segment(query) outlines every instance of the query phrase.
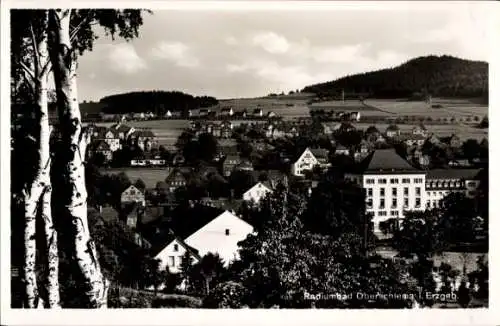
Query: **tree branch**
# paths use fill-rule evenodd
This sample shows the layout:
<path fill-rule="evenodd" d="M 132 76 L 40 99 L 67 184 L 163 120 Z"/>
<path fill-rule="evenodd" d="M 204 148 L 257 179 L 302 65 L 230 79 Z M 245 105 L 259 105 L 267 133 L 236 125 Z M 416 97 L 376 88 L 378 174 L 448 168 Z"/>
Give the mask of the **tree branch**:
<path fill-rule="evenodd" d="M 20 64 L 23 69 L 25 72 L 26 73 L 31 77 L 33 81 L 36 79 L 35 74 L 34 72 L 21 61 L 20 60 Z"/>
<path fill-rule="evenodd" d="M 73 30 L 70 34 L 70 40 L 73 41 L 76 37 L 77 34 L 84 24 L 85 23 L 87 22 L 91 15 L 91 11 L 90 9 L 87 15 Z"/>
<path fill-rule="evenodd" d="M 32 43 L 34 50 L 35 68 L 35 73 L 40 68 L 39 65 L 39 56 L 38 47 L 37 45 L 35 33 L 33 27 L 33 23 L 31 21 L 30 25 L 30 28 Z"/>

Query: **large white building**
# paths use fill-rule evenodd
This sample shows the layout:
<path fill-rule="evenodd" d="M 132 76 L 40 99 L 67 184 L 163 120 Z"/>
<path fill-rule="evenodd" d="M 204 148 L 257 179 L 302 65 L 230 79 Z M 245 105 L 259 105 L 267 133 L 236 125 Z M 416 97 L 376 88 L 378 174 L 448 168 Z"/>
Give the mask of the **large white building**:
<path fill-rule="evenodd" d="M 475 169 L 447 169 L 424 171 L 413 167 L 392 149 L 383 149 L 375 151 L 368 157 L 363 169 L 358 173 L 352 173 L 346 174 L 346 178 L 351 180 L 362 186 L 365 191 L 366 201 L 366 211 L 373 214 L 374 232 L 380 236 L 380 222 L 393 218 L 404 218 L 404 211 L 424 210 L 428 208 L 438 207 L 441 200 L 451 192 L 462 192 L 469 197 L 474 197 L 479 182 L 477 177 L 479 170 Z"/>
<path fill-rule="evenodd" d="M 380 222 L 393 218 L 404 218 L 404 211 L 413 210 L 421 210 L 425 209 L 426 197 L 425 187 L 426 181 L 426 176 L 425 171 L 418 170 L 412 166 L 391 149 L 376 150 L 368 159 L 368 163 L 365 169 L 356 174 L 346 174 L 346 178 L 354 181 L 365 189 L 366 199 L 366 209 L 368 213 L 372 213 L 375 233 L 380 233 Z"/>

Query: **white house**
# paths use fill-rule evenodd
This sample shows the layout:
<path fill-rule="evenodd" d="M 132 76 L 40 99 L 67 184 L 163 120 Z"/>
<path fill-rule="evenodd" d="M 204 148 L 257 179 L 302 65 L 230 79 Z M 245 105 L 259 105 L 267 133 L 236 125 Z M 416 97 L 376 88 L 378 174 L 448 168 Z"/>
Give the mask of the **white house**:
<path fill-rule="evenodd" d="M 115 134 L 112 130 L 108 130 L 105 134 L 105 142 L 108 144 L 111 151 L 112 152 L 114 152 L 120 149 L 120 140 Z"/>
<path fill-rule="evenodd" d="M 329 166 L 328 159 L 328 151 L 324 149 L 312 149 L 306 148 L 305 150 L 296 161 L 292 164 L 291 173 L 296 176 L 304 176 L 304 171 L 308 170 L 312 170 L 316 166 L 325 167 Z"/>
<path fill-rule="evenodd" d="M 171 118 L 172 116 L 172 112 L 169 110 L 167 110 L 164 116 L 166 118 Z"/>
<path fill-rule="evenodd" d="M 239 259 L 239 248 L 238 243 L 246 238 L 249 234 L 253 233 L 253 227 L 249 224 L 228 211 L 224 211 L 223 213 L 216 217 L 208 223 L 185 239 L 184 242 L 191 247 L 197 250 L 199 255 L 202 257 L 209 253 L 216 253 L 223 259 L 226 266 L 233 260 Z"/>
<path fill-rule="evenodd" d="M 139 203 L 143 205 L 141 206 L 145 206 L 145 197 L 143 192 L 133 185 L 131 185 L 121 193 L 121 202 L 122 204 L 127 203 Z"/>
<path fill-rule="evenodd" d="M 243 194 L 243 200 L 253 202 L 257 204 L 263 198 L 267 195 L 267 194 L 272 192 L 272 190 L 270 186 L 266 186 L 263 182 L 259 182 L 253 186 Z"/>
<path fill-rule="evenodd" d="M 353 181 L 357 183 L 365 189 L 366 199 L 366 211 L 373 214 L 374 231 L 376 235 L 381 235 L 380 227 L 380 222 L 393 218 L 399 219 L 404 218 L 404 212 L 410 210 L 424 210 L 426 202 L 426 172 L 415 168 L 402 158 L 392 149 L 382 149 L 376 151 L 366 159 L 370 160 L 367 167 L 363 172 L 354 174 L 346 174 L 345 178 Z"/>
<path fill-rule="evenodd" d="M 167 240 L 167 245 L 154 257 L 160 260 L 160 265 L 164 267 L 168 266 L 170 271 L 174 272 L 178 272 L 182 260 L 182 256 L 188 251 L 190 252 L 194 263 L 199 260 L 208 253 L 218 254 L 223 260 L 226 267 L 232 261 L 239 259 L 239 248 L 238 243 L 246 238 L 249 234 L 253 233 L 253 227 L 249 224 L 227 210 L 217 214 L 214 218 L 205 223 L 200 227 L 194 224 L 190 223 L 188 232 L 180 230 L 178 234 L 174 228 L 173 233 L 178 236 Z M 194 228 L 194 231 L 189 230 Z"/>
<path fill-rule="evenodd" d="M 159 266 L 160 270 L 164 270 L 167 266 L 171 273 L 176 273 L 180 272 L 180 267 L 182 263 L 182 259 L 186 252 L 189 252 L 193 260 L 193 264 L 198 262 L 201 258 L 195 250 L 191 248 L 186 244 L 179 237 L 174 237 L 154 258 L 159 260 L 160 262 Z"/>

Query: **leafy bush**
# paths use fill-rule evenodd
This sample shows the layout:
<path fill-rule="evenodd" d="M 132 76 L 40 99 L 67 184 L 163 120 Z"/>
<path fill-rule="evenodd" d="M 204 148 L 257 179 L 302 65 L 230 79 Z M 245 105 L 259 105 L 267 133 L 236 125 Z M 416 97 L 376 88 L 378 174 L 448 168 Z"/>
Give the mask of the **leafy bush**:
<path fill-rule="evenodd" d="M 179 295 L 176 294 L 172 295 L 163 295 L 162 297 L 154 299 L 152 303 L 152 308 L 200 308 L 202 304 L 201 299 L 194 297 L 183 295 Z"/>
<path fill-rule="evenodd" d="M 244 302 L 247 295 L 247 290 L 242 284 L 230 281 L 219 284 L 215 287 L 203 301 L 203 308 L 241 308 L 246 306 Z"/>

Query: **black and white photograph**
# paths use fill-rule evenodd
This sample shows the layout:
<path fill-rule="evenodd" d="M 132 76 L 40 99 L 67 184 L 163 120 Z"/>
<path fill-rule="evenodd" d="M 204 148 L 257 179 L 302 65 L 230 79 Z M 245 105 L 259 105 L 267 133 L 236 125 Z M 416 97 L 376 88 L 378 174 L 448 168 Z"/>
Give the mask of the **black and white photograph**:
<path fill-rule="evenodd" d="M 489 111 L 494 95 L 490 93 L 494 11 L 499 8 L 488 1 L 468 2 L 263 2 L 169 2 L 96 2 L 82 4 L 2 2 L 2 272 L 2 307 L 18 317 L 29 310 L 104 309 L 110 313 L 142 308 L 170 315 L 179 310 L 201 314 L 212 311 L 242 311 L 251 322 L 251 313 L 301 311 L 314 320 L 315 311 L 404 310 L 410 312 L 489 313 L 491 308 L 489 232 Z"/>

